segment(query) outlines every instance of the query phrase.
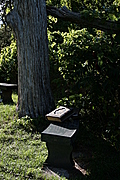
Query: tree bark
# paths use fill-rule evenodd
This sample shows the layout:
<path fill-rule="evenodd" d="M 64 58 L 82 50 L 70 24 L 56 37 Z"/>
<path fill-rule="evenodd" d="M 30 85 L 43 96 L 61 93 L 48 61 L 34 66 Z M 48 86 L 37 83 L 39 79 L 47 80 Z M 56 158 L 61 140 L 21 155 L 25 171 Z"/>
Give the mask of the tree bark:
<path fill-rule="evenodd" d="M 119 33 L 120 29 L 120 23 L 116 21 L 103 20 L 103 19 L 98 18 L 94 18 L 90 16 L 85 16 L 85 14 L 83 13 L 79 13 L 73 12 L 69 10 L 68 10 L 66 6 L 62 6 L 64 7 L 59 9 L 58 8 L 50 6 L 47 6 L 47 14 L 50 15 L 51 15 L 57 18 L 61 18 L 62 20 L 69 21 L 73 23 L 79 24 L 81 28 L 87 28 L 89 27 L 94 28 L 110 33 Z"/>
<path fill-rule="evenodd" d="M 9 24 L 13 29 L 16 35 L 17 40 L 18 56 L 18 103 L 19 117 L 27 115 L 33 118 L 37 117 L 40 115 L 44 115 L 54 109 L 54 103 L 53 98 L 51 93 L 49 73 L 48 47 L 47 36 L 47 20 L 46 7 L 45 0 L 15 0 L 14 9 L 8 14 L 6 19 Z"/>

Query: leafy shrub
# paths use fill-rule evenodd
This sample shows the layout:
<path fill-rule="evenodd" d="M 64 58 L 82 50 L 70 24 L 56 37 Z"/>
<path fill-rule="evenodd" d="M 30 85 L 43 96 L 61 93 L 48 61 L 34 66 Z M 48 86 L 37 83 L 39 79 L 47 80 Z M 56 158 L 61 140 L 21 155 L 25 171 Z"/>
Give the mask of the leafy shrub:
<path fill-rule="evenodd" d="M 101 31 L 98 31 L 94 29 L 89 31 L 87 29 L 77 30 L 73 30 L 69 29 L 69 33 L 61 33 L 60 31 L 52 32 L 49 39 L 50 45 L 50 62 L 52 66 L 51 69 L 52 76 L 55 68 L 59 75 L 59 77 L 55 76 L 56 80 L 54 80 L 59 82 L 59 92 L 62 92 L 62 98 L 58 100 L 58 104 L 63 104 L 69 106 L 76 106 L 80 108 L 80 112 L 82 119 L 83 117 L 82 123 L 89 128 L 96 134 L 113 141 L 117 138 L 119 138 L 118 128 L 119 124 L 119 116 L 118 112 L 120 108 L 120 86 L 119 82 L 120 76 L 120 67 L 119 54 L 120 48 L 117 35 L 107 35 Z M 52 79 L 53 84 L 55 83 Z"/>
<path fill-rule="evenodd" d="M 16 83 L 17 83 L 18 68 L 17 59 L 17 51 L 16 42 L 13 40 L 12 39 L 10 46 L 5 47 L 1 50 L 0 61 L 0 82 Z"/>

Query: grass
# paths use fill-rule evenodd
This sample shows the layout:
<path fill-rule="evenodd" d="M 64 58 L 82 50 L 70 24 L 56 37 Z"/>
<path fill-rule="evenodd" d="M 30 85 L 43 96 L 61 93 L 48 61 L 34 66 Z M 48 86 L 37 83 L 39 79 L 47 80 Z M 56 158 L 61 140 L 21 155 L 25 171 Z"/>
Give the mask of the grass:
<path fill-rule="evenodd" d="M 19 119 L 16 111 L 17 95 L 13 94 L 13 99 L 16 104 L 6 105 L 0 104 L 0 180 L 24 180 L 33 179 L 31 180 L 50 179 L 59 179 L 56 177 L 46 177 L 42 170 L 43 164 L 47 157 L 48 153 L 45 142 L 41 142 L 41 136 L 40 132 L 45 128 L 47 124 L 43 120 L 42 118 L 35 120 L 26 117 Z M 70 179 L 74 179 L 77 180 L 81 179 L 98 180 L 100 179 L 105 180 L 116 180 L 120 179 L 120 151 L 111 146 L 109 143 L 102 139 L 96 137 L 84 127 L 81 124 L 74 148 L 74 152 L 80 152 L 80 154 L 75 160 L 80 166 L 86 170 L 87 175 L 82 177 L 80 173 L 75 174 L 71 171 Z M 65 177 L 61 177 L 61 179 L 66 179 Z"/>
<path fill-rule="evenodd" d="M 33 131 L 33 124 L 32 126 L 30 125 L 32 120 L 30 118 L 26 117 L 27 118 L 18 119 L 17 113 L 16 110 L 16 105 L 3 105 L 1 102 L 0 107 L 0 179 L 3 180 L 3 179 L 8 180 L 21 179 L 19 180 L 28 179 L 48 179 L 44 175 L 41 170 L 44 163 L 47 157 L 48 152 L 46 146 L 45 142 L 41 142 L 41 136 L 40 132 L 36 131 Z M 17 101 L 17 95 L 13 95 L 13 99 L 16 104 Z"/>

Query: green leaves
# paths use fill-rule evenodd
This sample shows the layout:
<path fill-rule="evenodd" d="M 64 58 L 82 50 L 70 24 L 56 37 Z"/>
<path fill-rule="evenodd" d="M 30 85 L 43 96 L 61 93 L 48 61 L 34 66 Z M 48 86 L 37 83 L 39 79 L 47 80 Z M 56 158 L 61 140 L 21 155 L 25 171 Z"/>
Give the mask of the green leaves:
<path fill-rule="evenodd" d="M 17 70 L 18 70 L 17 59 L 17 51 L 16 42 L 13 40 L 12 39 L 10 46 L 5 47 L 1 50 L 0 61 L 0 81 L 3 82 L 7 82 L 16 83 L 17 81 L 17 73 L 18 75 Z"/>
<path fill-rule="evenodd" d="M 112 136 L 114 133 L 118 137 L 117 131 L 114 130 L 118 128 L 118 110 L 120 106 L 119 93 L 119 87 L 120 71 L 119 54 L 120 50 L 119 41 L 119 36 L 114 34 L 112 35 L 107 35 L 102 31 L 94 29 L 90 29 L 74 30 L 69 27 L 69 32 L 62 32 L 58 31 L 51 33 L 49 31 L 49 43 L 51 70 L 51 82 L 52 86 L 55 86 L 55 91 L 53 88 L 53 92 L 60 94 L 61 91 L 61 98 L 60 95 L 57 96 L 59 105 L 75 106 L 80 108 L 80 113 L 84 120 L 84 116 L 86 118 L 83 122 L 86 126 L 90 128 L 94 133 L 105 136 L 109 125 L 109 130 L 107 136 L 112 142 Z M 59 79 L 56 75 L 54 78 L 54 73 L 59 73 Z M 57 37 L 63 40 L 61 41 L 57 40 L 56 36 Z M 112 127 L 114 123 L 114 128 Z"/>

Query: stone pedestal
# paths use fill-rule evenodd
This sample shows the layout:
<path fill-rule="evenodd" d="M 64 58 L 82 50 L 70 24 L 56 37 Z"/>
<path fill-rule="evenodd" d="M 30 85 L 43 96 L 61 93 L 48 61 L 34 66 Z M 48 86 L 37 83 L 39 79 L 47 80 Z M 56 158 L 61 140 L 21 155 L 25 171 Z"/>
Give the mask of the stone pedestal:
<path fill-rule="evenodd" d="M 17 84 L 10 84 L 4 83 L 0 83 L 0 88 L 2 92 L 1 94 L 1 98 L 3 103 L 12 103 L 13 102 L 12 99 L 12 90 L 17 88 Z"/>
<path fill-rule="evenodd" d="M 74 167 L 74 162 L 72 158 L 73 142 L 74 142 L 77 131 L 77 128 L 74 127 L 74 128 L 64 126 L 63 127 L 64 123 L 62 125 L 62 123 L 58 125 L 54 124 L 50 124 L 41 134 L 41 140 L 46 142 L 46 145 L 48 149 L 48 157 L 45 163 L 45 165 L 60 168 L 70 169 Z"/>

